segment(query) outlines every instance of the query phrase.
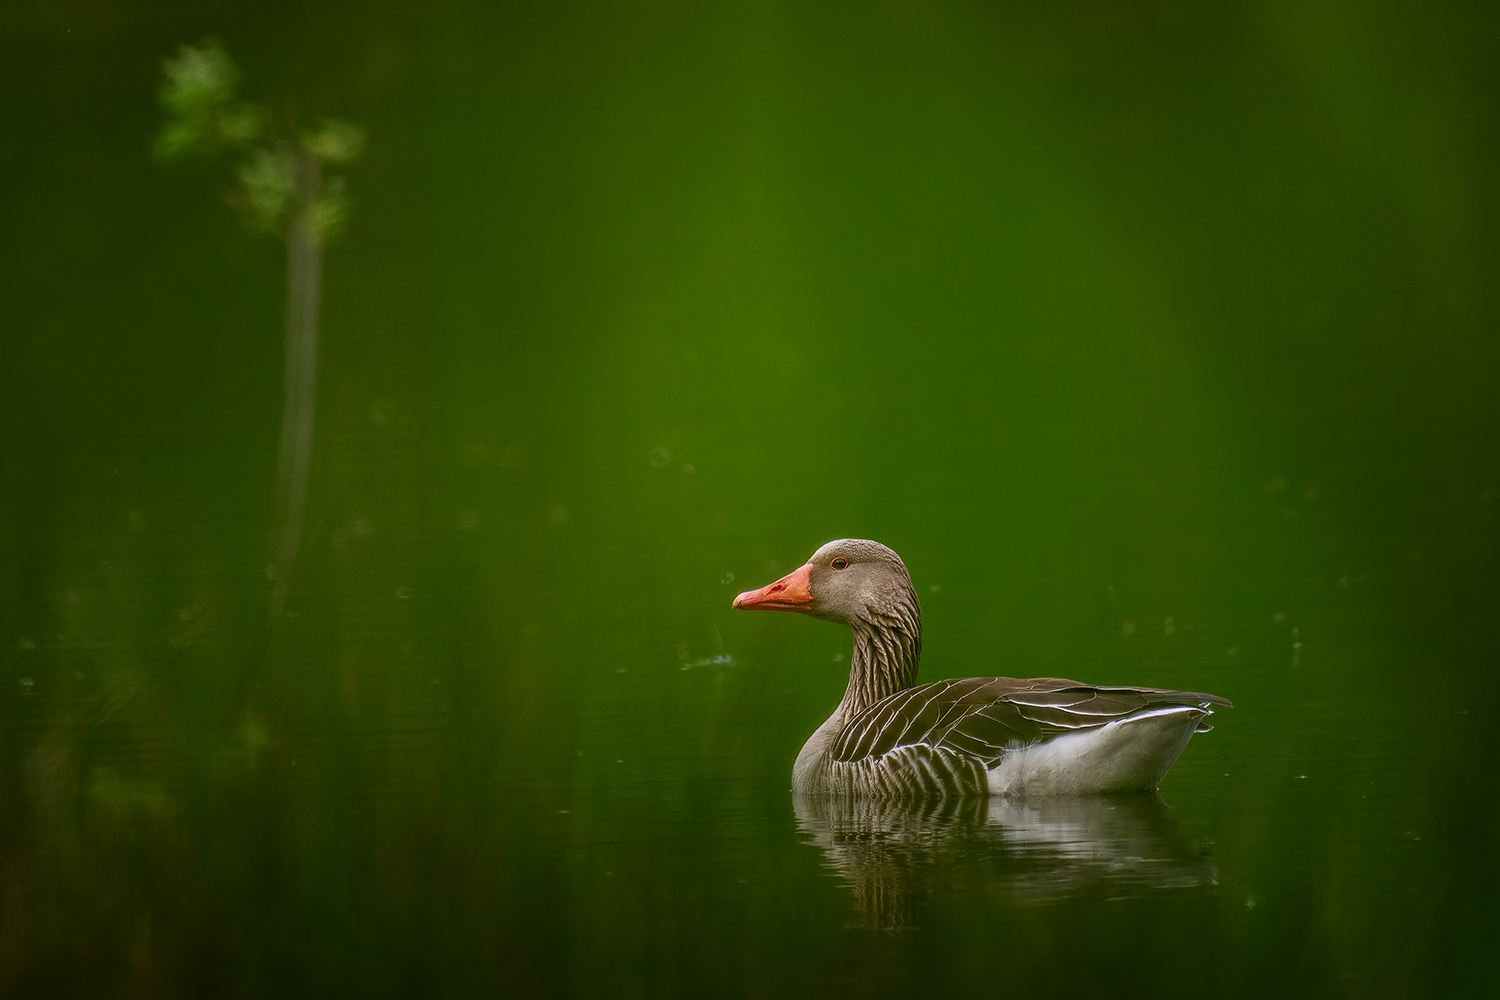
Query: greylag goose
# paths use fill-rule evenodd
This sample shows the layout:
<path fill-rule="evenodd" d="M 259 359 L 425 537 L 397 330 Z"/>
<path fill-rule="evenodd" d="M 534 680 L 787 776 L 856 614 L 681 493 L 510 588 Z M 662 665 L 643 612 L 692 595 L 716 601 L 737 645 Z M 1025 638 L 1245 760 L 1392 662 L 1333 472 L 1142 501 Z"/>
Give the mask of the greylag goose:
<path fill-rule="evenodd" d="M 793 611 L 845 625 L 854 636 L 848 687 L 840 704 L 803 746 L 793 768 L 793 789 L 796 793 L 869 795 L 892 798 L 980 795 L 1072 795 L 1155 790 L 1195 732 L 1207 731 L 1211 705 L 1231 707 L 1229 700 L 1209 694 L 1138 687 L 1095 686 L 1067 679 L 986 677 L 943 680 L 915 686 L 921 647 L 920 606 L 906 566 L 894 551 L 872 540 L 844 539 L 823 544 L 806 564 L 781 579 L 735 597 L 734 608 Z"/>

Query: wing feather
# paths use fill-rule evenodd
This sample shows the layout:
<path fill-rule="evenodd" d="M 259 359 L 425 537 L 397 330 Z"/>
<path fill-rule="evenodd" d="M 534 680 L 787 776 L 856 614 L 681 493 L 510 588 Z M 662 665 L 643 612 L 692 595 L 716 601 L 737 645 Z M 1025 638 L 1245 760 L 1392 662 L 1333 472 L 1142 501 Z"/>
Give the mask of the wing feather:
<path fill-rule="evenodd" d="M 1187 704 L 1209 710 L 1209 705 L 1230 706 L 1229 700 L 1209 694 L 1137 687 L 1100 687 L 1062 678 L 1023 679 L 994 677 L 941 680 L 898 692 L 869 707 L 851 719 L 833 746 L 832 758 L 839 762 L 856 762 L 919 744 L 976 758 L 991 767 L 1010 747 L 1033 743 L 1064 732 L 1100 726 L 1148 708 Z M 928 751 L 897 754 L 909 765 L 930 763 Z M 937 777 L 929 772 L 922 775 L 921 784 L 933 783 Z"/>

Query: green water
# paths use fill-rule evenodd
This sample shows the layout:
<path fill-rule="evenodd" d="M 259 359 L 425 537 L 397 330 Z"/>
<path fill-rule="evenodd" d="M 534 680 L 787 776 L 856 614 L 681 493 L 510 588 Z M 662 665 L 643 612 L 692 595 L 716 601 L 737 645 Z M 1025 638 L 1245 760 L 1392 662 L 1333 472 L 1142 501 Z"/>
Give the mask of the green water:
<path fill-rule="evenodd" d="M 192 5 L 22 2 L 0 9 L 3 389 L 0 404 L 0 992 L 16 996 L 872 995 L 1190 992 L 1213 995 L 1494 996 L 1500 886 L 1496 700 L 1500 459 L 1494 17 L 1486 6 L 1300 5 L 681 4 Z M 842 693 L 848 636 L 824 622 L 731 612 L 728 603 L 841 535 L 881 539 L 911 566 L 927 622 L 922 676 L 1045 675 L 1211 691 L 1234 700 L 1166 778 L 1161 799 L 834 808 L 789 794 L 791 759 Z M 149 160 L 162 56 L 212 34 L 240 61 L 251 95 L 360 123 L 371 143 L 350 177 L 351 225 L 328 253 L 307 538 L 285 614 L 265 627 L 281 396 L 285 257 L 223 207 L 224 164 L 162 169 Z"/>

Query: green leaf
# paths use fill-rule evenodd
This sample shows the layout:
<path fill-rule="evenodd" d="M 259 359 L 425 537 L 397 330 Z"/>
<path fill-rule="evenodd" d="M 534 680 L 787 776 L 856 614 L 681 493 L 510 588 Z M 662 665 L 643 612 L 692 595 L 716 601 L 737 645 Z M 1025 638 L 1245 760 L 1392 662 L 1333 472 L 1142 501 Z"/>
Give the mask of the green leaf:
<path fill-rule="evenodd" d="M 325 243 L 342 231 L 349 214 L 350 203 L 342 177 L 333 177 L 328 180 L 322 191 L 309 208 L 309 226 L 315 238 Z"/>
<path fill-rule="evenodd" d="M 293 180 L 293 165 L 289 154 L 268 149 L 259 149 L 237 169 L 237 173 L 242 185 L 243 200 L 239 206 L 246 212 L 254 228 L 276 232 L 283 226 L 292 200 Z"/>
<path fill-rule="evenodd" d="M 338 164 L 353 162 L 362 152 L 366 141 L 365 131 L 354 125 L 340 120 L 330 119 L 324 121 L 316 131 L 302 133 L 301 139 L 303 147 L 326 162 Z"/>
<path fill-rule="evenodd" d="M 164 160 L 175 160 L 191 154 L 204 155 L 225 147 L 242 147 L 258 139 L 264 131 L 264 113 L 258 108 L 236 97 L 240 73 L 217 41 L 209 40 L 197 46 L 183 46 L 175 58 L 167 58 L 163 64 L 166 79 L 159 93 L 160 101 L 169 119 L 154 146 L 155 155 Z"/>

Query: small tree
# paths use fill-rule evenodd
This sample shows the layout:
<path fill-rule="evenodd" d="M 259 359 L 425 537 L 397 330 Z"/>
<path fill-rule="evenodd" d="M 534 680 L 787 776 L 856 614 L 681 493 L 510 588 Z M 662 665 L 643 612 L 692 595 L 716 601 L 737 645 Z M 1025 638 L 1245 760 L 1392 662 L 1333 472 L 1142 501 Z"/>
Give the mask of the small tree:
<path fill-rule="evenodd" d="M 245 215 L 252 228 L 283 238 L 287 251 L 287 289 L 285 395 L 276 485 L 277 525 L 271 568 L 273 621 L 284 608 L 299 550 L 305 510 L 315 411 L 322 251 L 347 218 L 348 204 L 342 177 L 327 175 L 326 166 L 353 163 L 366 141 L 362 130 L 347 122 L 327 119 L 311 131 L 275 121 L 265 109 L 238 98 L 239 72 L 223 48 L 213 40 L 184 48 L 163 63 L 166 79 L 159 96 L 168 118 L 154 148 L 162 162 L 227 154 L 235 156 L 238 186 L 230 191 L 226 200 Z"/>

